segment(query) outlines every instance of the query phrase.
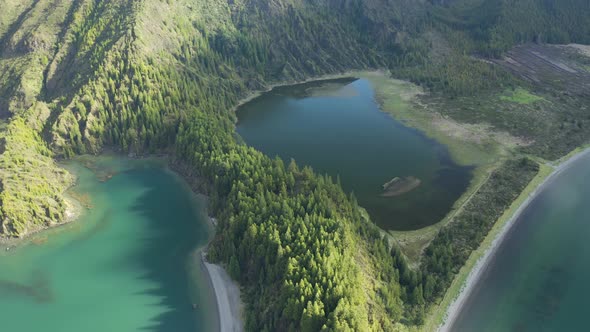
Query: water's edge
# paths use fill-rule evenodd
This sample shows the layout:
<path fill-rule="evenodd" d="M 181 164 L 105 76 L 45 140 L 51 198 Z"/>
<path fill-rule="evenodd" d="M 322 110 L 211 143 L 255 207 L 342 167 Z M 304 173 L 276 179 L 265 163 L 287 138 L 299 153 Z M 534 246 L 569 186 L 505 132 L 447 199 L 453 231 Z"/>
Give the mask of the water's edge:
<path fill-rule="evenodd" d="M 215 303 L 216 311 L 215 323 L 212 328 L 216 331 L 224 332 L 229 331 L 240 332 L 244 330 L 243 311 L 243 303 L 241 299 L 240 287 L 238 283 L 233 281 L 223 266 L 216 264 L 209 263 L 206 258 L 208 248 L 215 235 L 217 228 L 214 217 L 208 212 L 208 208 L 204 206 L 203 211 L 207 213 L 205 219 L 210 230 L 210 237 L 208 243 L 204 246 L 196 250 L 193 255 L 193 262 L 199 265 L 200 270 L 206 275 L 209 292 L 214 296 L 210 297 Z M 181 177 L 191 192 L 202 197 L 207 201 L 206 188 L 206 180 L 193 173 L 195 171 L 180 160 L 167 158 L 167 164 L 168 169 Z M 231 329 L 227 330 L 228 325 Z"/>
<path fill-rule="evenodd" d="M 129 157 L 119 153 L 108 152 L 100 155 L 90 157 L 112 156 L 116 158 L 132 160 L 138 162 L 147 161 L 155 161 L 162 164 L 162 170 L 170 173 L 181 181 L 181 185 L 197 200 L 201 202 L 200 212 L 203 223 L 207 226 L 209 238 L 206 243 L 195 248 L 190 254 L 187 272 L 192 278 L 196 277 L 205 281 L 207 304 L 216 309 L 212 311 L 213 317 L 209 316 L 210 320 L 205 324 L 213 331 L 222 331 L 223 322 L 230 320 L 235 322 L 236 331 L 242 331 L 243 323 L 241 315 L 242 307 L 238 286 L 229 276 L 222 266 L 208 263 L 202 254 L 206 252 L 215 235 L 215 226 L 208 214 L 206 204 L 207 196 L 203 194 L 204 190 L 198 185 L 199 178 L 192 175 L 189 168 L 181 167 L 179 162 L 174 160 L 167 155 Z M 0 250 L 8 252 L 30 244 L 39 237 L 50 236 L 68 226 L 73 226 L 82 220 L 89 210 L 82 205 L 84 204 L 68 193 L 79 185 L 79 177 L 75 171 L 65 165 L 69 172 L 77 178 L 73 184 L 64 195 L 68 198 L 68 205 L 72 210 L 64 221 L 46 226 L 37 230 L 26 233 L 23 237 L 17 238 L 0 237 Z M 231 302 L 231 310 L 221 310 L 219 302 L 224 292 L 220 287 L 225 288 L 233 287 L 233 293 L 237 293 L 237 301 Z M 217 268 L 217 275 L 222 277 L 222 282 L 214 283 L 211 269 L 207 265 Z M 93 171 L 82 162 L 72 159 L 88 170 Z M 195 272 L 202 276 L 194 276 Z"/>
<path fill-rule="evenodd" d="M 510 218 L 510 219 L 503 224 L 500 231 L 486 249 L 482 256 L 479 257 L 476 263 L 469 273 L 467 278 L 462 287 L 460 292 L 453 302 L 447 308 L 444 320 L 437 330 L 439 332 L 451 332 L 459 315 L 464 308 L 465 303 L 482 278 L 494 256 L 502 245 L 504 241 L 513 229 L 515 225 L 523 213 L 538 196 L 556 179 L 558 175 L 565 171 L 586 155 L 590 154 L 590 148 L 587 148 L 565 160 L 554 169 L 527 197 Z"/>

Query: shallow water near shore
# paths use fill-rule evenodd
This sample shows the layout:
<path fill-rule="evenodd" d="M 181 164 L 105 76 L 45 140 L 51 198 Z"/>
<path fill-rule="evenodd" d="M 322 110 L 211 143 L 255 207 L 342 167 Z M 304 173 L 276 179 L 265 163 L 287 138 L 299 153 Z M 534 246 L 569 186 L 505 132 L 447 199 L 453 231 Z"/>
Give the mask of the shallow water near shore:
<path fill-rule="evenodd" d="M 590 296 L 590 245 L 588 239 L 590 235 L 590 211 L 588 207 L 590 194 L 590 155 L 586 154 L 556 176 L 531 203 L 519 218 L 490 262 L 478 283 L 468 297 L 451 330 L 456 332 L 485 331 L 583 331 L 588 329 L 587 314 L 587 300 Z"/>
<path fill-rule="evenodd" d="M 36 234 L 7 251 L 3 248 L 0 257 L 0 329 L 4 331 L 163 331 L 210 331 L 217 326 L 217 315 L 207 277 L 202 270 L 198 259 L 193 254 L 196 248 L 206 245 L 210 235 L 203 204 L 180 178 L 166 169 L 161 161 L 139 161 L 113 157 L 87 158 L 65 165 L 80 178 L 71 195 L 80 198 L 82 205 L 89 207 L 78 220 L 64 226 Z"/>
<path fill-rule="evenodd" d="M 238 120 L 237 130 L 246 143 L 272 157 L 279 156 L 287 162 L 293 157 L 301 167 L 307 164 L 319 173 L 331 175 L 335 180 L 338 175 L 346 192 L 354 192 L 361 206 L 367 209 L 373 221 L 385 230 L 412 230 L 435 224 L 445 217 L 454 203 L 466 189 L 471 178 L 471 168 L 459 166 L 452 161 L 446 147 L 427 137 L 418 131 L 404 126 L 389 115 L 380 111 L 371 82 L 366 79 L 347 78 L 314 82 L 277 88 L 241 106 L 237 111 Z M 415 177 L 420 181 L 420 185 L 402 195 L 384 195 L 383 185 L 398 177 Z"/>

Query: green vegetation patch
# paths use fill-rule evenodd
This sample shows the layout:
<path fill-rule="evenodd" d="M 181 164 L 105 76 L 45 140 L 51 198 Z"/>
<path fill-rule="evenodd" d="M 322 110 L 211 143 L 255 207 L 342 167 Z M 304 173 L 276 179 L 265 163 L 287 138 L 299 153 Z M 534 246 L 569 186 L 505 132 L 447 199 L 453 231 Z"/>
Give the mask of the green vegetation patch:
<path fill-rule="evenodd" d="M 520 87 L 512 91 L 509 91 L 499 97 L 502 100 L 525 105 L 532 104 L 539 101 L 544 100 L 542 97 L 538 96 L 523 88 Z"/>
<path fill-rule="evenodd" d="M 39 229 L 67 220 L 67 203 L 62 195 L 73 182 L 73 178 L 68 172 L 57 166 L 52 158 L 52 154 L 35 129 L 36 124 L 27 122 L 24 118 L 17 117 L 10 122 L 5 131 L 0 134 L 0 236 L 17 237 L 24 236 Z"/>
<path fill-rule="evenodd" d="M 393 239 L 400 247 L 409 264 L 414 268 L 418 268 L 422 258 L 423 252 L 437 235 L 440 229 L 452 221 L 457 214 L 461 213 L 462 210 L 475 195 L 479 190 L 489 179 L 491 175 L 504 161 L 498 161 L 500 162 L 478 167 L 473 171 L 473 177 L 469 186 L 460 198 L 456 201 L 448 215 L 441 221 L 435 224 L 418 230 L 408 231 L 388 231 Z"/>
<path fill-rule="evenodd" d="M 374 72 L 362 72 L 355 75 L 369 79 L 375 90 L 377 100 L 380 104 L 381 110 L 390 114 L 407 126 L 420 130 L 429 137 L 445 145 L 448 149 L 455 162 L 461 165 L 483 165 L 496 161 L 498 155 L 503 153 L 501 144 L 495 141 L 493 134 L 487 127 L 470 125 L 457 122 L 438 113 L 438 104 L 433 107 L 428 107 L 419 100 L 425 94 L 423 89 L 409 82 L 393 79 L 384 73 Z"/>

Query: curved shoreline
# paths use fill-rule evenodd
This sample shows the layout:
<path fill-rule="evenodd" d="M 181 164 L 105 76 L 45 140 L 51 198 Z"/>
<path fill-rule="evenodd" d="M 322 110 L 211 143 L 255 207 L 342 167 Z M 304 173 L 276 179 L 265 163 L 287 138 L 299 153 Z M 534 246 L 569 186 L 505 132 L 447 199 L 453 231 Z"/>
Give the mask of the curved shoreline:
<path fill-rule="evenodd" d="M 211 288 L 215 295 L 215 301 L 217 305 L 217 309 L 219 321 L 219 331 L 224 332 L 244 332 L 242 317 L 242 303 L 240 297 L 240 290 L 238 286 L 227 273 L 224 268 L 218 265 L 207 262 L 206 257 L 206 251 L 200 251 L 200 257 L 201 263 L 208 277 Z"/>
<path fill-rule="evenodd" d="M 227 332 L 244 332 L 244 326 L 242 318 L 242 302 L 240 298 L 240 288 L 231 278 L 222 266 L 208 263 L 206 259 L 206 250 L 213 236 L 209 240 L 195 250 L 191 256 L 193 266 L 200 269 L 200 274 L 208 280 L 205 286 L 213 297 L 210 304 L 215 312 L 216 317 L 207 317 L 211 320 L 215 320 L 210 328 L 216 331 Z M 67 226 L 78 221 L 86 209 L 81 202 L 66 192 L 65 195 L 68 206 L 65 217 L 63 221 L 30 232 L 20 238 L 8 238 L 0 237 L 0 256 L 20 245 L 32 242 L 39 234 L 52 234 L 48 232 Z M 196 197 L 201 196 L 201 191 L 197 190 L 195 183 L 191 183 L 191 177 L 177 168 L 172 167 L 172 163 L 168 159 L 163 169 L 169 171 L 182 180 L 183 184 L 190 193 Z M 214 234 L 216 225 L 214 218 L 210 218 L 203 214 L 204 222 L 208 224 L 210 229 L 210 234 Z M 151 159 L 150 157 L 144 158 L 131 158 L 116 154 L 116 157 L 132 160 L 145 159 Z M 77 179 L 69 190 L 78 184 Z"/>
<path fill-rule="evenodd" d="M 216 308 L 217 316 L 216 331 L 225 332 L 240 332 L 244 331 L 244 323 L 242 318 L 243 306 L 239 285 L 231 279 L 227 272 L 222 266 L 209 263 L 206 258 L 208 248 L 214 236 L 217 225 L 216 218 L 204 214 L 203 216 L 208 224 L 211 236 L 206 244 L 195 251 L 194 264 L 198 264 L 202 272 L 208 280 L 208 288 L 212 293 Z M 182 178 L 191 192 L 195 195 L 207 197 L 201 188 L 199 178 L 191 174 L 190 167 L 177 160 L 168 160 L 166 164 L 169 170 Z"/>
<path fill-rule="evenodd" d="M 459 294 L 451 303 L 447 309 L 443 323 L 437 329 L 438 332 L 451 332 L 454 325 L 467 300 L 480 280 L 489 264 L 506 237 L 518 220 L 521 215 L 535 198 L 562 172 L 584 156 L 590 154 L 590 148 L 586 148 L 570 157 L 570 158 L 555 166 L 553 171 L 531 192 L 509 219 L 502 227 L 500 231 L 493 240 L 491 244 L 485 251 L 483 255 L 479 258 L 474 266 L 469 273 L 467 278 L 463 285 Z"/>
<path fill-rule="evenodd" d="M 345 71 L 331 74 L 327 74 L 316 76 L 301 80 L 287 80 L 271 83 L 261 89 L 251 91 L 238 101 L 237 104 L 230 109 L 232 113 L 236 113 L 240 107 L 269 92 L 276 88 L 297 85 L 309 83 L 317 81 L 325 81 L 358 76 L 363 73 L 380 74 L 388 71 L 386 69 L 378 68 L 369 68 L 367 69 L 352 69 Z"/>

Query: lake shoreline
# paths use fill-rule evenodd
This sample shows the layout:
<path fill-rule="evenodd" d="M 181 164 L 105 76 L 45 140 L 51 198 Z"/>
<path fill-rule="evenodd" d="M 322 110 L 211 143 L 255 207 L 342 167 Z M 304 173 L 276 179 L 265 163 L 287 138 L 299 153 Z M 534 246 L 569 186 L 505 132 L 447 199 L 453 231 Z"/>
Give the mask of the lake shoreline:
<path fill-rule="evenodd" d="M 237 283 L 233 281 L 224 268 L 220 265 L 209 263 L 206 257 L 207 253 L 206 249 L 198 251 L 198 258 L 202 267 L 203 272 L 206 273 L 209 285 L 214 294 L 214 301 L 216 301 L 219 332 L 240 332 L 244 331 L 244 325 L 242 316 L 243 308 L 243 304 L 241 300 L 239 287 Z"/>
<path fill-rule="evenodd" d="M 218 322 L 217 323 L 218 331 L 223 332 L 229 331 L 234 332 L 239 332 L 244 331 L 243 310 L 243 303 L 241 299 L 241 293 L 238 283 L 232 279 L 222 265 L 209 263 L 206 256 L 209 247 L 214 237 L 215 232 L 217 228 L 216 218 L 205 215 L 206 220 L 212 235 L 207 244 L 197 250 L 195 260 L 197 260 L 203 274 L 205 274 L 208 281 L 209 288 L 213 294 L 212 302 L 215 302 Z M 196 174 L 194 174 L 190 167 L 181 161 L 168 156 L 166 164 L 168 169 L 181 177 L 185 182 L 192 193 L 206 197 L 205 191 L 205 182 Z"/>
<path fill-rule="evenodd" d="M 539 185 L 531 192 L 527 195 L 525 200 L 519 205 L 517 209 L 508 220 L 502 225 L 500 230 L 482 256 L 478 258 L 475 264 L 469 273 L 458 295 L 447 308 L 445 313 L 444 320 L 437 330 L 439 332 L 450 332 L 471 293 L 472 293 L 488 267 L 504 240 L 513 228 L 523 212 L 527 209 L 531 202 L 560 174 L 581 158 L 590 154 L 590 148 L 586 148 L 581 151 L 562 161 L 558 165 L 554 166 L 552 172 L 543 179 Z"/>
<path fill-rule="evenodd" d="M 214 237 L 215 231 L 217 226 L 214 218 L 207 215 L 206 205 L 203 209 L 203 218 L 209 229 L 210 237 L 206 244 L 196 249 L 194 261 L 195 266 L 199 267 L 204 277 L 208 280 L 207 284 L 209 289 L 213 296 L 210 300 L 211 304 L 215 306 L 216 318 L 217 322 L 212 322 L 214 327 L 220 332 L 231 331 L 242 332 L 244 326 L 241 314 L 243 305 L 240 299 L 240 290 L 238 285 L 229 276 L 223 267 L 219 265 L 208 263 L 206 259 L 206 253 Z M 170 172 L 183 181 L 186 186 L 186 190 L 190 191 L 196 197 L 200 196 L 207 199 L 203 180 L 196 174 L 185 164 L 174 158 L 173 154 L 141 155 L 131 155 L 109 150 L 107 150 L 100 155 L 114 156 L 134 161 L 141 160 L 154 160 L 160 162 L 161 167 Z M 228 325 L 234 328 L 229 330 L 225 329 Z M 92 170 L 87 164 L 83 166 Z M 82 209 L 81 203 L 76 204 Z M 69 221 L 75 221 L 77 218 Z M 72 199 L 77 202 L 73 197 Z"/>
<path fill-rule="evenodd" d="M 355 77 L 359 78 L 364 74 L 370 73 L 377 74 L 383 74 L 387 72 L 383 69 L 377 69 L 356 70 L 351 70 L 334 74 L 327 74 L 308 78 L 303 80 L 289 81 L 288 80 L 270 84 L 264 89 L 251 91 L 243 98 L 239 100 L 237 104 L 230 109 L 232 113 L 236 113 L 240 107 L 261 96 L 264 94 L 269 92 L 276 88 L 297 85 L 319 81 L 332 80 L 350 77 Z"/>
<path fill-rule="evenodd" d="M 195 250 L 195 265 L 200 268 L 204 276 L 208 281 L 208 286 L 213 296 L 211 304 L 216 306 L 216 321 L 214 325 L 221 331 L 243 331 L 243 325 L 242 312 L 243 304 L 240 298 L 240 290 L 238 285 L 234 282 L 221 265 L 208 263 L 206 259 L 206 252 L 213 238 L 213 234 L 210 240 L 203 246 Z M 67 208 L 62 221 L 33 230 L 18 238 L 0 237 L 0 255 L 4 252 L 10 252 L 21 245 L 34 241 L 35 237 L 76 222 L 84 215 L 85 208 L 81 202 L 65 192 Z M 195 195 L 202 195 L 206 197 L 199 178 L 180 163 L 176 161 L 169 155 L 147 156 L 132 156 L 107 150 L 103 155 L 111 155 L 132 160 L 144 160 L 155 159 L 164 161 L 164 168 L 179 176 L 186 184 L 189 190 Z M 210 229 L 211 234 L 215 233 L 216 226 L 215 219 L 203 214 Z M 77 176 L 73 183 L 68 189 L 68 192 L 78 184 Z M 88 165 L 83 166 L 92 171 Z M 227 330 L 228 325 L 231 329 Z"/>
<path fill-rule="evenodd" d="M 104 317 L 113 317 L 111 321 L 97 322 L 96 326 L 107 325 L 129 330 L 150 329 L 156 326 L 165 326 L 167 330 L 217 331 L 218 320 L 212 290 L 199 261 L 193 257 L 194 252 L 208 245 L 213 235 L 208 221 L 203 197 L 194 194 L 179 174 L 169 171 L 165 163 L 115 156 L 98 157 L 94 168 L 78 160 L 66 163 L 67 169 L 76 175 L 75 187 L 67 194 L 68 202 L 82 202 L 67 205 L 68 213 L 63 215 L 59 226 L 45 228 L 24 238 L 10 239 L 10 250 L 0 247 L 1 265 L 7 267 L 0 278 L 1 305 L 10 307 L 7 327 L 19 325 L 18 314 L 38 311 L 42 313 L 36 322 L 22 322 L 23 326 L 48 323 L 59 325 L 68 311 L 61 308 L 76 303 L 72 309 L 80 314 L 71 321 L 71 326 L 84 323 L 87 319 L 76 319 L 97 312 L 85 304 L 80 294 L 91 294 L 99 298 L 95 306 L 104 306 Z M 18 302 L 22 299 L 26 306 L 11 308 L 12 295 Z M 120 282 L 125 291 L 119 292 L 111 285 Z M 71 283 L 64 277 L 75 276 Z M 116 299 L 113 305 L 108 304 L 110 298 Z M 80 208 L 82 215 L 78 216 L 76 208 Z M 103 174 L 115 174 L 107 179 Z M 60 264 L 50 263 L 58 258 Z M 168 219 L 174 211 L 174 220 Z M 65 264 L 70 261 L 82 264 Z M 36 330 L 25 326 L 24 330 Z"/>
<path fill-rule="evenodd" d="M 18 246 L 32 239 L 36 236 L 50 230 L 66 226 L 77 221 L 84 213 L 85 209 L 81 202 L 67 194 L 67 191 L 76 186 L 76 182 L 71 186 L 69 187 L 64 195 L 67 207 L 64 212 L 64 216 L 62 220 L 45 226 L 40 226 L 24 234 L 20 237 L 6 237 L 0 236 L 0 251 L 9 251 Z"/>

